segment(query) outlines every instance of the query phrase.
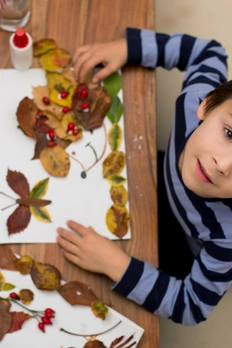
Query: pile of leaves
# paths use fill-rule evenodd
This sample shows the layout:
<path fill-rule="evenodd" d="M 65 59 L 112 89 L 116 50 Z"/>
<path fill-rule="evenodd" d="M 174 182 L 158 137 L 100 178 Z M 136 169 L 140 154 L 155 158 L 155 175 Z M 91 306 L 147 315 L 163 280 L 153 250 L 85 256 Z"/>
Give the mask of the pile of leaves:
<path fill-rule="evenodd" d="M 70 168 L 70 158 L 68 154 L 65 150 L 72 142 L 76 142 L 83 137 L 83 131 L 91 131 L 101 126 L 105 116 L 110 107 L 111 100 L 105 88 L 99 84 L 93 84 L 91 81 L 91 74 L 89 74 L 84 84 L 78 84 L 75 80 L 73 71 L 70 67 L 71 57 L 69 53 L 64 50 L 57 47 L 54 39 L 43 39 L 34 43 L 33 48 L 34 56 L 38 57 L 40 65 L 46 72 L 47 86 L 38 86 L 33 88 L 33 100 L 26 97 L 20 102 L 17 111 L 17 119 L 19 124 L 19 128 L 28 136 L 34 138 L 36 142 L 33 159 L 39 159 L 47 172 L 51 175 L 57 177 L 63 177 L 68 175 Z"/>
<path fill-rule="evenodd" d="M 77 281 L 71 281 L 61 286 L 61 275 L 58 269 L 52 265 L 34 261 L 30 256 L 25 255 L 18 259 L 7 245 L 0 245 L 0 269 L 20 272 L 23 275 L 29 274 L 36 287 L 41 290 L 56 291 L 71 305 L 85 305 L 90 307 L 94 315 L 100 319 L 104 320 L 108 312 L 108 308 L 104 304 L 95 294 L 92 289 L 84 284 Z M 30 319 L 31 316 L 23 312 L 15 312 L 16 314 L 11 314 L 10 309 L 11 305 L 9 300 L 5 299 L 0 299 L 0 323 L 4 323 L 0 327 L 0 342 L 5 335 L 5 334 L 19 330 L 20 330 L 24 321 Z M 14 286 L 5 282 L 5 279 L 1 271 L 0 273 L 0 291 L 7 291 L 13 288 Z M 28 304 L 34 297 L 28 296 L 28 291 L 25 295 Z"/>

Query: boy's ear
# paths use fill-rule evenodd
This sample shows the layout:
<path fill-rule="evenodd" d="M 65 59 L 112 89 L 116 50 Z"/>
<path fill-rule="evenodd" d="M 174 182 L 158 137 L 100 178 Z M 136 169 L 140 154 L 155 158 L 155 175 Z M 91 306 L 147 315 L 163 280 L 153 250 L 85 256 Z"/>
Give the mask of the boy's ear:
<path fill-rule="evenodd" d="M 205 112 L 206 98 L 201 102 L 201 103 L 198 108 L 196 114 L 199 120 L 203 121 L 205 117 Z"/>

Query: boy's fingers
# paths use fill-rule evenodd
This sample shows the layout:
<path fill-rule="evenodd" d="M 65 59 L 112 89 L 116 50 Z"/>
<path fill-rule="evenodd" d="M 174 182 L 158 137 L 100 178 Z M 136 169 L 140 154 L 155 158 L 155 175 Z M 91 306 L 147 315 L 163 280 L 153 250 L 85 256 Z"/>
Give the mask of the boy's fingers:
<path fill-rule="evenodd" d="M 78 57 L 84 53 L 89 50 L 90 46 L 91 45 L 85 45 L 87 46 L 83 46 L 77 49 L 74 54 L 73 59 L 74 64 L 77 60 L 78 58 Z"/>
<path fill-rule="evenodd" d="M 87 234 L 88 233 L 88 229 L 84 226 L 83 225 L 71 220 L 68 220 L 67 222 L 67 226 L 71 229 L 78 233 L 79 235 L 83 236 Z"/>
<path fill-rule="evenodd" d="M 67 240 L 61 236 L 60 235 L 57 237 L 57 241 L 58 243 L 64 250 L 76 255 L 78 255 L 79 248 L 77 244 L 74 244 Z"/>
<path fill-rule="evenodd" d="M 80 261 L 80 258 L 77 256 L 66 251 L 62 249 L 61 248 L 62 253 L 68 260 L 77 265 L 79 265 Z"/>
<path fill-rule="evenodd" d="M 113 73 L 115 71 L 108 65 L 104 68 L 103 68 L 93 76 L 92 82 L 95 83 L 96 83 L 104 79 Z"/>

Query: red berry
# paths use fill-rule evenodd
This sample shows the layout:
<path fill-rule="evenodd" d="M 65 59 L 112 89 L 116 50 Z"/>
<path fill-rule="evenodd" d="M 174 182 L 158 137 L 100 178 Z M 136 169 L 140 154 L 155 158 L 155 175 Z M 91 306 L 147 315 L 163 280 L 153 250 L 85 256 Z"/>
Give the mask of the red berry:
<path fill-rule="evenodd" d="M 44 312 L 45 312 L 45 316 L 47 316 L 48 313 L 52 314 L 56 312 L 54 310 L 50 308 L 46 308 Z"/>
<path fill-rule="evenodd" d="M 41 319 L 43 324 L 48 325 L 52 325 L 52 323 L 49 317 L 45 316 L 44 315 Z"/>
<path fill-rule="evenodd" d="M 81 109 L 84 110 L 88 108 L 89 106 L 90 105 L 86 102 L 83 102 L 81 105 Z"/>
<path fill-rule="evenodd" d="M 72 108 L 70 108 L 66 106 L 67 107 L 63 107 L 62 112 L 65 113 L 69 112 L 71 109 Z"/>
<path fill-rule="evenodd" d="M 50 103 L 50 99 L 46 97 L 43 97 L 42 100 L 45 105 L 49 105 Z"/>
<path fill-rule="evenodd" d="M 38 116 L 42 116 L 43 115 L 43 111 L 42 110 L 38 110 L 37 113 Z"/>
<path fill-rule="evenodd" d="M 13 292 L 11 293 L 10 294 L 10 298 L 15 299 L 20 299 L 19 295 L 17 293 Z"/>
<path fill-rule="evenodd" d="M 63 91 L 60 93 L 60 97 L 63 99 L 65 99 L 68 95 L 69 93 L 67 91 Z"/>
<path fill-rule="evenodd" d="M 87 97 L 88 95 L 88 91 L 86 89 L 82 89 L 84 90 L 81 90 L 80 94 L 80 98 L 83 99 Z"/>
<path fill-rule="evenodd" d="M 70 122 L 67 126 L 67 132 L 74 129 L 75 125 L 75 123 L 74 122 Z"/>
<path fill-rule="evenodd" d="M 75 129 L 75 127 L 72 131 L 73 136 L 74 135 L 77 135 L 80 131 L 80 129 Z"/>
<path fill-rule="evenodd" d="M 48 141 L 47 145 L 48 147 L 52 147 L 56 146 L 56 142 L 52 140 L 50 141 Z"/>
<path fill-rule="evenodd" d="M 48 131 L 48 135 L 50 139 L 50 140 L 54 140 L 56 135 L 54 129 L 53 131 L 52 129 Z"/>
<path fill-rule="evenodd" d="M 38 324 L 38 328 L 42 331 L 45 332 L 44 326 L 44 322 L 43 324 L 42 322 Z"/>

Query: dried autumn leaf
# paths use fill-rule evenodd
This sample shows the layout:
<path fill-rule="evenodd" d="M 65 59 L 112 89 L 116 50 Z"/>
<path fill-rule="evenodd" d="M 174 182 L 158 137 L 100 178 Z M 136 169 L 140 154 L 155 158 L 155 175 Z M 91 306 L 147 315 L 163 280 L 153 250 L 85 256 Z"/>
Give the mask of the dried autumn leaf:
<path fill-rule="evenodd" d="M 120 206 L 116 204 L 113 204 L 111 208 L 108 211 L 106 217 L 106 223 L 109 230 L 111 232 L 120 238 L 121 238 L 126 235 L 130 222 L 130 216 L 125 206 Z"/>
<path fill-rule="evenodd" d="M 30 221 L 31 215 L 30 210 L 28 206 L 22 206 L 24 205 L 17 207 L 15 211 L 10 215 L 7 221 L 7 224 L 9 235 L 21 232 L 22 231 L 27 227 Z"/>
<path fill-rule="evenodd" d="M 24 304 L 26 305 L 31 303 L 34 298 L 34 293 L 29 289 L 21 289 L 18 294 L 20 298 L 20 301 Z"/>
<path fill-rule="evenodd" d="M 43 99 L 43 97 L 45 97 L 49 98 L 49 90 L 47 86 L 38 86 L 32 88 L 32 93 L 34 98 L 34 102 L 39 110 L 45 111 L 49 111 L 54 114 L 58 115 L 62 115 L 62 107 L 51 102 L 50 103 L 49 105 L 44 104 Z"/>
<path fill-rule="evenodd" d="M 117 187 L 122 186 L 126 181 L 127 180 L 123 177 L 118 175 L 113 175 L 106 177 L 106 179 L 112 186 Z"/>
<path fill-rule="evenodd" d="M 30 211 L 31 213 L 36 219 L 45 223 L 49 223 L 52 222 L 51 217 L 48 211 L 45 207 L 31 206 L 30 207 Z"/>
<path fill-rule="evenodd" d="M 78 305 L 76 304 L 91 306 L 92 301 L 100 301 L 94 293 L 92 289 L 84 284 L 77 281 L 72 281 L 62 285 L 58 291 L 63 298 L 72 305 Z"/>
<path fill-rule="evenodd" d="M 10 312 L 10 313 L 12 319 L 12 323 L 10 328 L 8 332 L 8 333 L 12 333 L 21 330 L 22 326 L 24 323 L 26 321 L 34 317 L 26 313 L 22 312 Z"/>
<path fill-rule="evenodd" d="M 91 304 L 91 309 L 95 316 L 103 320 L 105 319 L 107 314 L 108 314 L 108 309 L 106 305 L 105 306 L 104 302 L 100 301 L 93 301 Z"/>
<path fill-rule="evenodd" d="M 26 178 L 22 173 L 14 171 L 12 171 L 8 169 L 7 178 L 7 182 L 11 189 L 21 197 L 23 198 L 27 198 L 29 194 L 30 190 L 29 188 L 29 184 Z"/>
<path fill-rule="evenodd" d="M 58 290 L 60 287 L 61 275 L 58 269 L 51 265 L 38 262 L 34 262 L 34 263 L 31 269 L 31 277 L 35 285 L 38 289 L 45 290 Z"/>
<path fill-rule="evenodd" d="M 32 189 L 30 193 L 30 197 L 38 198 L 42 198 L 47 192 L 49 180 L 49 178 L 46 178 L 46 179 L 39 181 Z"/>
<path fill-rule="evenodd" d="M 37 106 L 36 105 L 32 100 L 27 97 L 25 97 L 19 104 L 16 114 L 19 125 L 19 126 L 26 135 L 30 137 L 36 138 L 33 128 L 37 121 L 36 117 L 38 110 Z"/>
<path fill-rule="evenodd" d="M 40 56 L 44 54 L 50 50 L 51 50 L 56 48 L 56 44 L 54 40 L 49 38 L 45 38 L 47 39 L 42 39 L 37 41 L 33 43 L 33 56 L 36 57 Z"/>
<path fill-rule="evenodd" d="M 125 154 L 122 152 L 118 151 L 114 151 L 110 153 L 103 162 L 103 176 L 106 177 L 113 175 L 117 175 L 120 174 L 124 167 L 125 163 Z"/>
<path fill-rule="evenodd" d="M 129 348 L 135 346 L 137 342 L 135 341 L 131 343 L 131 340 L 133 340 L 134 336 L 133 334 L 130 336 L 123 342 L 122 341 L 125 337 L 126 336 L 121 336 L 118 338 L 117 338 L 111 343 L 110 348 Z M 118 345 L 121 341 L 122 343 L 119 345 Z M 126 345 L 129 343 L 131 345 Z"/>
<path fill-rule="evenodd" d="M 49 94 L 50 100 L 56 104 L 57 104 L 64 107 L 67 106 L 71 108 L 72 102 L 72 98 L 77 84 L 72 82 L 64 77 L 63 74 L 59 74 L 54 72 L 48 72 L 46 76 L 47 76 L 48 86 L 49 90 Z M 68 94 L 66 98 L 62 98 L 60 97 L 60 93 L 66 91 L 64 92 L 68 92 Z"/>
<path fill-rule="evenodd" d="M 0 269 L 10 270 L 13 271 L 17 271 L 17 269 L 15 265 L 15 262 L 17 259 L 15 255 L 10 248 L 6 245 L 0 245 Z"/>
<path fill-rule="evenodd" d="M 7 311 L 1 311 L 1 304 L 0 307 L 0 341 L 2 340 L 5 335 L 6 334 L 8 333 L 11 327 L 12 322 L 12 318 L 10 313 Z M 0 303 L 2 302 L 1 300 Z"/>
<path fill-rule="evenodd" d="M 34 261 L 33 260 L 30 256 L 25 255 L 15 261 L 15 265 L 17 269 L 21 274 L 25 275 L 30 273 L 31 272 L 31 268 L 32 266 Z"/>
<path fill-rule="evenodd" d="M 112 151 L 114 151 L 118 150 L 119 147 L 121 142 L 122 136 L 122 132 L 121 127 L 117 124 L 113 124 L 110 130 L 109 129 L 108 137 L 108 141 L 110 145 Z"/>
<path fill-rule="evenodd" d="M 36 142 L 34 155 L 32 159 L 39 159 L 41 153 L 44 148 L 47 148 L 48 140 L 46 136 L 46 134 L 42 133 L 36 132 L 37 142 Z M 71 142 L 68 140 L 61 139 L 57 137 L 56 140 L 57 146 L 58 146 L 64 149 L 69 146 Z"/>
<path fill-rule="evenodd" d="M 55 49 L 50 51 L 40 57 L 39 60 L 41 66 L 44 70 L 52 72 L 61 72 L 63 68 L 67 67 L 71 60 L 71 55 L 66 51 L 62 49 L 58 48 Z"/>
<path fill-rule="evenodd" d="M 97 340 L 93 339 L 95 340 L 90 340 L 85 344 L 83 348 L 107 348 L 101 341 Z"/>
<path fill-rule="evenodd" d="M 77 84 L 74 73 L 74 69 L 69 68 L 71 67 L 67 67 L 63 70 L 62 74 L 65 78 L 73 83 Z"/>
<path fill-rule="evenodd" d="M 10 283 L 5 283 L 5 285 L 3 289 L 3 291 L 9 291 L 15 288 L 15 285 L 14 285 Z"/>
<path fill-rule="evenodd" d="M 44 133 L 48 133 L 48 131 L 52 129 L 51 128 L 46 122 L 47 120 L 47 116 L 43 115 L 42 116 L 38 116 L 37 118 L 36 125 L 35 123 L 33 130 L 34 128 L 35 133 L 37 132 Z"/>
<path fill-rule="evenodd" d="M 57 146 L 50 148 L 47 147 L 42 150 L 40 154 L 40 159 L 43 166 L 48 173 L 56 177 L 61 177 L 65 176 L 69 173 L 70 165 L 70 160 L 68 154 L 61 147 Z"/>
<path fill-rule="evenodd" d="M 64 115 L 60 123 L 59 127 L 56 128 L 55 131 L 58 137 L 67 141 L 74 142 L 82 138 L 82 132 L 83 128 L 79 125 L 73 113 L 74 112 L 72 112 Z M 77 128 L 77 130 L 79 131 L 76 135 L 70 134 L 70 136 L 67 132 L 67 128 L 69 123 L 74 123 Z"/>
<path fill-rule="evenodd" d="M 110 193 L 112 199 L 115 204 L 120 205 L 125 205 L 127 203 L 128 199 L 128 193 L 126 189 L 122 185 L 120 186 L 111 186 Z"/>
<path fill-rule="evenodd" d="M 6 283 L 5 277 L 4 276 L 2 272 L 0 272 L 0 291 L 2 291 L 3 290 Z"/>

